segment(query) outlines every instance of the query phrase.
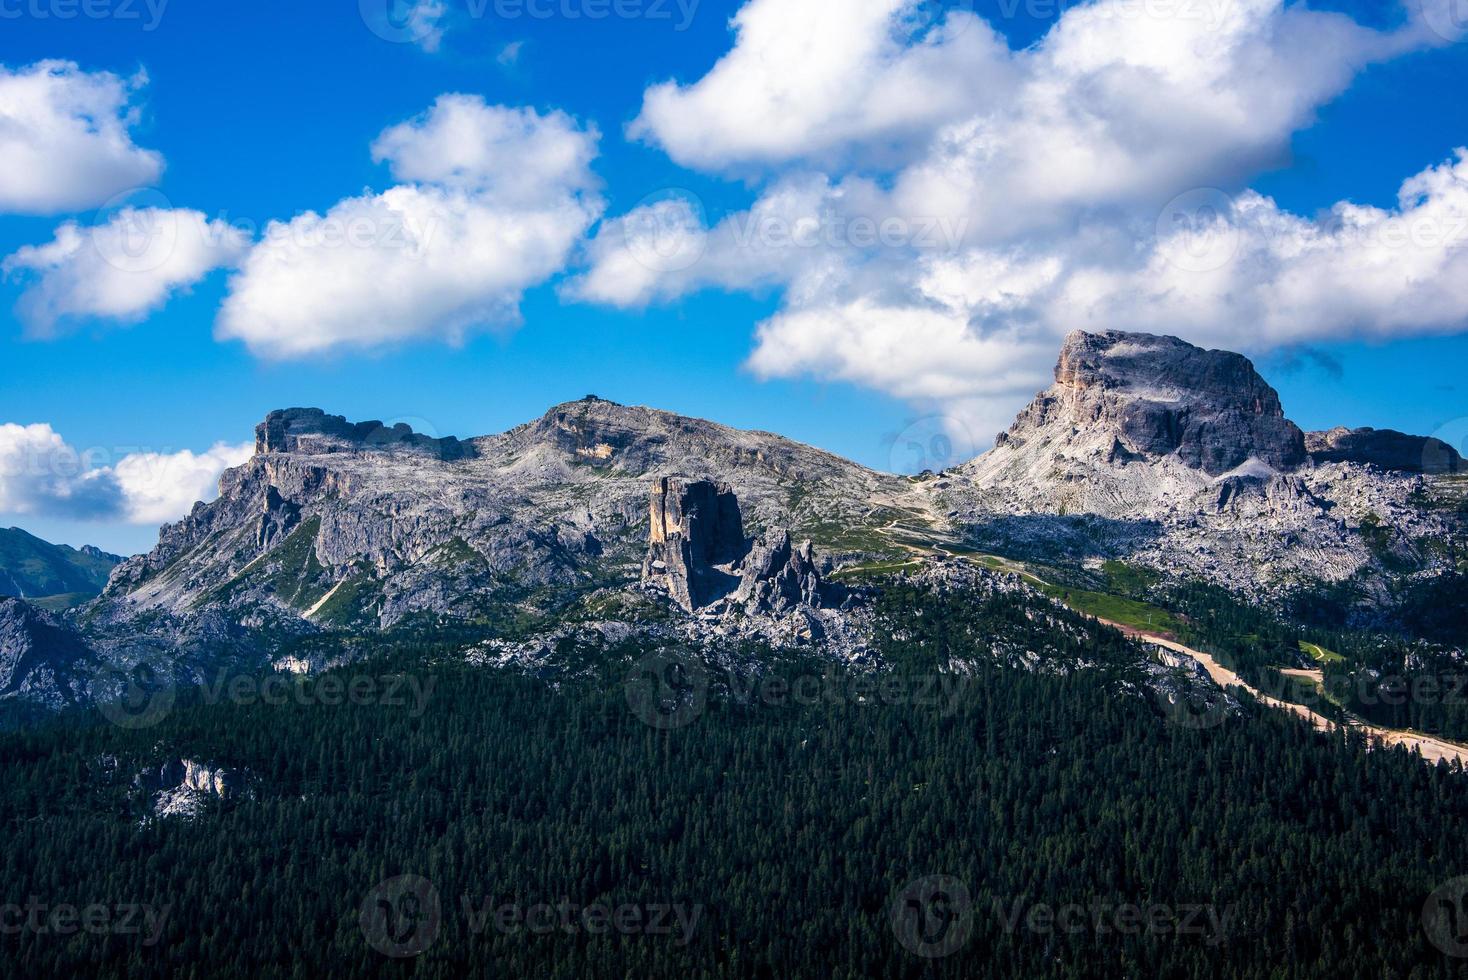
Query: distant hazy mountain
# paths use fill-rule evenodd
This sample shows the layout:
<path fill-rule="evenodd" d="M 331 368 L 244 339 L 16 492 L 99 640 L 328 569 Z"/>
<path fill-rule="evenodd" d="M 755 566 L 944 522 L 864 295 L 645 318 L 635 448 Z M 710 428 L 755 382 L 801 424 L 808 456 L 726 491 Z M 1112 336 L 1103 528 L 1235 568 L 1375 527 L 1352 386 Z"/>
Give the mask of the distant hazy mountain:
<path fill-rule="evenodd" d="M 65 545 L 51 544 L 19 528 L 0 529 L 0 596 L 13 596 L 28 599 L 48 608 L 62 608 L 94 597 L 102 592 L 112 569 L 124 559 L 90 546 L 78 550 Z"/>

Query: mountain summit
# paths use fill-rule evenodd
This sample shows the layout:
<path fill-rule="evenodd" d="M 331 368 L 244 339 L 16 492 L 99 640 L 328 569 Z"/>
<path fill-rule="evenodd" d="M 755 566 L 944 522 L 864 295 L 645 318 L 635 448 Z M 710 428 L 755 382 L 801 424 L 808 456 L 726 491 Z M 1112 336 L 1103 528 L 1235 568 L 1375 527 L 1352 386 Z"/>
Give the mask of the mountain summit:
<path fill-rule="evenodd" d="M 1035 397 L 990 451 L 951 472 L 942 493 L 946 508 L 974 539 L 992 548 L 1081 558 L 1097 555 L 1135 559 L 1174 576 L 1200 578 L 1254 595 L 1314 581 L 1339 582 L 1391 566 L 1430 568 L 1438 561 L 1432 539 L 1446 532 L 1440 512 L 1421 505 L 1428 488 L 1419 474 L 1453 468 L 1456 453 L 1435 439 L 1342 430 L 1308 436 L 1285 416 L 1278 394 L 1239 353 L 1198 348 L 1176 338 L 1114 331 L 1098 334 L 1077 331 L 1067 336 L 1055 367 L 1055 383 Z"/>
<path fill-rule="evenodd" d="M 1277 470 L 1292 470 L 1306 461 L 1304 433 L 1285 417 L 1278 394 L 1242 355 L 1225 351 L 1200 349 L 1175 338 L 1113 331 L 1097 335 L 1077 331 L 1067 337 L 1056 365 L 1054 386 L 1037 397 L 995 444 L 1016 448 L 1037 441 L 1082 452 L 1097 448 L 1112 456 L 1158 458 L 1173 455 L 1184 464 L 1215 477 L 1255 459 Z"/>

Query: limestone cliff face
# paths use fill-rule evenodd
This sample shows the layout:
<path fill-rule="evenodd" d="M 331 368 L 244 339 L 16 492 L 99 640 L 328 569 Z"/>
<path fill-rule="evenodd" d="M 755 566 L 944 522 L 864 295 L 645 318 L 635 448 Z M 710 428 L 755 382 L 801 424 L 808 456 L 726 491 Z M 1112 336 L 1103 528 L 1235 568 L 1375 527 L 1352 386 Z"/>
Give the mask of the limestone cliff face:
<path fill-rule="evenodd" d="M 1377 520 L 1395 529 L 1394 562 L 1430 567 L 1435 560 L 1423 541 L 1445 532 L 1442 518 L 1413 504 L 1422 480 L 1361 465 L 1420 460 L 1426 440 L 1352 436 L 1312 436 L 1308 453 L 1303 432 L 1285 417 L 1278 395 L 1239 354 L 1201 349 L 1175 338 L 1115 332 L 1069 334 L 1057 359 L 1054 385 L 1038 394 L 989 452 L 945 475 L 936 494 L 955 522 L 968 526 L 975 542 L 996 550 L 1057 552 L 1072 557 L 1100 554 L 1131 558 L 1180 576 L 1207 579 L 1247 593 L 1264 593 L 1292 582 L 1345 579 L 1364 571 L 1382 573 L 1380 557 L 1358 531 L 1364 522 Z"/>
<path fill-rule="evenodd" d="M 84 696 L 86 679 L 95 656 L 79 635 L 58 618 L 18 599 L 0 597 L 0 700 L 15 701 L 50 709 L 62 707 L 80 700 Z"/>
<path fill-rule="evenodd" d="M 426 617 L 491 618 L 532 591 L 557 599 L 600 588 L 636 586 L 653 529 L 690 534 L 688 567 L 728 566 L 746 552 L 745 529 L 857 526 L 878 499 L 911 493 L 906 482 L 783 438 L 590 397 L 552 408 L 541 418 L 501 434 L 462 440 L 427 436 L 402 426 L 350 422 L 314 408 L 271 412 L 255 430 L 256 456 L 221 476 L 219 498 L 161 530 L 158 547 L 121 565 L 88 616 L 99 632 L 115 638 L 145 630 L 151 638 L 202 664 L 227 649 L 268 662 L 260 643 L 323 629 L 387 628 Z M 708 500 L 673 501 L 660 517 L 649 512 L 648 483 L 660 479 L 717 485 Z M 712 575 L 686 580 L 689 608 L 729 584 Z M 685 524 L 688 515 L 708 513 L 703 525 Z"/>
<path fill-rule="evenodd" d="M 1277 470 L 1290 470 L 1307 461 L 1302 431 L 1285 417 L 1277 392 L 1260 377 L 1247 359 L 1232 352 L 1200 349 L 1175 338 L 1117 332 L 1093 334 L 1078 331 L 1068 335 L 1055 368 L 1055 385 L 1037 398 L 998 439 L 998 445 L 1021 444 L 1059 427 L 1070 427 L 1087 440 L 1109 437 L 1113 440 L 1112 456 L 1154 458 L 1174 455 L 1182 463 L 1216 477 L 1254 458 Z"/>
<path fill-rule="evenodd" d="M 781 614 L 803 606 L 817 609 L 840 601 L 831 588 L 823 581 L 812 543 L 808 540 L 794 545 L 788 531 L 780 530 L 755 543 L 741 564 L 740 584 L 733 597 L 734 602 L 750 611 Z"/>
<path fill-rule="evenodd" d="M 152 812 L 155 817 L 191 820 L 201 816 L 211 802 L 228 803 L 250 796 L 249 775 L 245 771 L 209 764 L 190 758 L 172 758 L 159 765 L 147 768 L 134 778 L 134 786 L 150 795 Z"/>
<path fill-rule="evenodd" d="M 241 770 L 207 764 L 191 758 L 172 758 L 139 774 L 134 781 L 139 788 L 152 792 L 183 790 L 228 801 L 236 798 L 244 792 L 247 782 L 247 776 Z"/>
<path fill-rule="evenodd" d="M 454 437 L 436 438 L 416 433 L 405 422 L 388 427 L 378 420 L 350 424 L 344 417 L 330 415 L 316 408 L 295 408 L 271 412 L 255 430 L 255 451 L 258 456 L 276 453 L 295 453 L 305 455 L 324 454 L 368 448 L 388 448 L 419 451 L 446 460 L 462 458 L 473 451 Z"/>
<path fill-rule="evenodd" d="M 730 570 L 747 549 L 738 501 L 730 488 L 709 482 L 659 478 L 653 482 L 650 507 L 649 549 L 643 567 L 643 580 L 660 583 L 683 609 L 691 612 L 729 593 L 736 580 Z"/>
<path fill-rule="evenodd" d="M 817 609 L 839 603 L 838 591 L 823 583 L 811 541 L 793 545 L 788 529 L 774 529 L 758 540 L 745 539 L 737 497 L 728 488 L 705 481 L 688 482 L 672 479 L 658 479 L 652 485 L 649 546 L 643 569 L 643 581 L 664 589 L 683 610 L 693 612 L 718 604 L 735 607 L 750 615 L 786 615 L 800 608 Z"/>
<path fill-rule="evenodd" d="M 1347 462 L 1372 465 L 1382 469 L 1416 473 L 1451 474 L 1464 472 L 1464 461 L 1455 448 L 1439 439 L 1409 435 L 1390 429 L 1336 427 L 1327 431 L 1307 433 L 1306 444 L 1310 457 L 1318 463 Z"/>
<path fill-rule="evenodd" d="M 985 456 L 927 481 L 887 475 L 781 437 L 591 397 L 553 407 L 539 418 L 499 434 L 457 440 L 301 408 L 271 412 L 255 430 L 255 456 L 221 476 L 219 498 L 160 530 L 158 547 L 117 567 L 103 595 L 78 617 L 94 650 L 144 640 L 199 677 L 223 662 L 264 668 L 291 637 L 326 630 L 369 630 L 461 619 L 478 622 L 537 621 L 587 612 L 596 593 L 639 591 L 644 578 L 658 581 L 684 610 L 707 614 L 715 603 L 754 609 L 833 608 L 821 565 L 901 552 L 899 537 L 982 544 L 985 529 L 1044 536 L 1056 527 L 1052 517 L 1094 516 L 1082 554 L 1109 553 L 1244 589 L 1266 581 L 1348 577 L 1374 559 L 1356 529 L 1371 516 L 1400 532 L 1404 547 L 1438 531 L 1442 519 L 1422 509 L 1407 478 L 1349 462 L 1311 462 L 1300 430 L 1284 417 L 1277 395 L 1240 355 L 1199 349 L 1173 338 L 1117 333 L 1068 337 L 1058 361 L 1055 378 Z"/>

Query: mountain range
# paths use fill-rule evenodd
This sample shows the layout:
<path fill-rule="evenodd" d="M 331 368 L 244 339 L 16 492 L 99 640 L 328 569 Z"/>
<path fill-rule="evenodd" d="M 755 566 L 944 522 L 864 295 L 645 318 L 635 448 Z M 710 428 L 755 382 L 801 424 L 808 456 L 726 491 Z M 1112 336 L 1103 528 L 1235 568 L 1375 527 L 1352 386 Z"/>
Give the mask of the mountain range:
<path fill-rule="evenodd" d="M 1366 615 L 1412 584 L 1457 572 L 1464 461 L 1442 441 L 1371 428 L 1305 433 L 1285 416 L 1279 397 L 1244 357 L 1150 334 L 1077 332 L 1061 347 L 1054 379 L 979 458 L 940 473 L 888 475 L 788 439 L 587 396 L 504 433 L 465 439 L 434 437 L 304 407 L 271 412 L 256 428 L 253 458 L 222 475 L 219 497 L 162 529 L 156 549 L 117 564 L 100 596 L 58 621 L 10 613 L 0 633 L 7 692 L 26 695 L 26 670 L 85 675 L 88 664 L 147 656 L 195 679 L 212 666 L 318 668 L 326 654 L 297 655 L 314 638 L 461 624 L 478 628 L 493 656 L 526 656 L 569 634 L 609 638 L 636 631 L 712 643 L 754 640 L 775 645 L 813 645 L 850 660 L 865 656 L 879 575 L 895 569 L 991 578 L 1004 560 L 1043 561 L 1085 579 L 1106 561 L 1122 561 L 1166 580 L 1210 582 L 1251 601 L 1270 604 L 1315 587 L 1349 588 Z M 83 591 L 84 578 L 56 575 L 13 591 Z M 45 700 L 64 703 L 80 685 L 41 685 Z M 96 576 L 111 556 L 75 553 Z"/>
<path fill-rule="evenodd" d="M 26 599 L 45 608 L 59 609 L 78 604 L 98 595 L 106 584 L 111 570 L 124 559 L 91 546 L 79 549 L 49 543 L 18 528 L 0 529 L 0 596 L 12 596 Z"/>

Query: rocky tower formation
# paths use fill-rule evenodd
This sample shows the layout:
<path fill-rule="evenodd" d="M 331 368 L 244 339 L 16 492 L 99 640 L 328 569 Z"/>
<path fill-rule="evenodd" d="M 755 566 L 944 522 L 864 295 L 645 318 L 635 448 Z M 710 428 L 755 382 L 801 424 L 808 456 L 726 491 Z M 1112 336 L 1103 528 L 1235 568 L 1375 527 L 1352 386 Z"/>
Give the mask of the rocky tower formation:
<path fill-rule="evenodd" d="M 780 530 L 769 535 L 754 545 L 741 564 L 741 579 L 733 600 L 748 611 L 781 614 L 803 605 L 815 608 L 825 605 L 830 590 L 822 581 L 812 543 L 808 540 L 794 546 L 788 531 Z"/>
<path fill-rule="evenodd" d="M 1245 481 L 1253 486 L 1296 471 L 1309 462 L 1301 430 L 1285 417 L 1277 394 L 1240 354 L 1198 348 L 1175 338 L 1117 332 L 1094 334 L 1077 331 L 1067 337 L 1055 369 L 1055 383 L 1037 396 L 996 441 L 996 448 L 957 470 L 984 498 L 989 509 L 1060 514 L 1091 513 L 1111 518 L 1156 519 L 1178 510 L 1218 509 L 1239 499 L 1236 490 L 1219 490 L 1216 481 Z M 1290 507 L 1290 488 L 1281 486 L 1280 505 Z"/>
<path fill-rule="evenodd" d="M 1277 392 L 1262 379 L 1248 360 L 1237 353 L 1197 348 L 1176 338 L 1114 331 L 1098 334 L 1075 331 L 1067 337 L 1055 368 L 1055 385 L 1040 394 L 996 443 L 1016 447 L 1069 427 L 1082 439 L 1112 441 L 1107 451 L 1112 461 L 1133 457 L 1152 459 L 1173 455 L 1184 464 L 1215 477 L 1255 459 L 1276 470 L 1288 471 L 1307 461 L 1303 432 L 1285 417 Z"/>
<path fill-rule="evenodd" d="M 654 481 L 651 495 L 649 545 L 643 568 L 643 581 L 663 588 L 684 611 L 697 612 L 727 599 L 750 615 L 783 615 L 801 607 L 822 608 L 835 591 L 823 583 L 811 541 L 793 544 L 788 529 L 773 530 L 758 540 L 745 539 L 737 496 L 727 487 L 704 481 L 662 478 Z"/>
<path fill-rule="evenodd" d="M 662 477 L 654 481 L 650 507 L 649 550 L 643 566 L 643 580 L 660 584 L 682 608 L 691 612 L 727 595 L 738 582 L 731 569 L 748 549 L 737 499 L 731 489 L 705 480 L 690 481 Z"/>

